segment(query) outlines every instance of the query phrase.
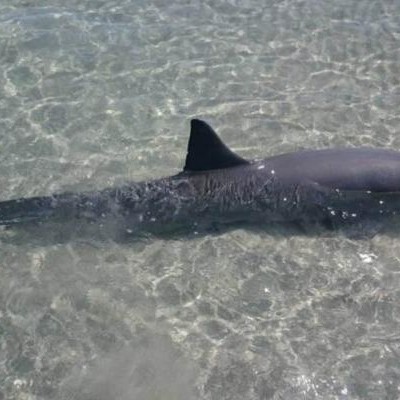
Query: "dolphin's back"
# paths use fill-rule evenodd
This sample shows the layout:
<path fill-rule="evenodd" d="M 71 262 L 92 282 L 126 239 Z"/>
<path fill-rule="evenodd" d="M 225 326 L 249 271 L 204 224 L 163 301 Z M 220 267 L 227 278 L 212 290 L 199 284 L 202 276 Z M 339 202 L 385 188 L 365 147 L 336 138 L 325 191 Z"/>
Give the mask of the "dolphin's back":
<path fill-rule="evenodd" d="M 287 183 L 315 182 L 322 186 L 335 189 L 357 191 L 362 190 L 374 192 L 400 192 L 400 152 L 383 149 L 361 148 L 349 148 L 347 149 L 335 149 L 303 151 L 275 156 L 264 160 L 266 167 L 274 171 L 277 178 Z"/>
<path fill-rule="evenodd" d="M 340 219 L 355 221 L 365 217 L 400 214 L 400 152 L 382 149 L 358 148 L 302 151 L 274 156 L 261 161 L 249 162 L 231 151 L 204 121 L 192 120 L 190 137 L 184 170 L 177 175 L 150 181 L 132 183 L 116 188 L 107 188 L 96 192 L 55 194 L 50 196 L 18 199 L 0 202 L 0 225 L 10 225 L 51 220 L 68 221 L 76 218 L 114 222 L 118 227 L 127 225 L 135 231 L 151 231 L 171 226 L 200 226 L 203 222 L 212 224 L 240 221 L 262 223 L 270 221 L 314 220 L 325 220 L 334 216 Z"/>

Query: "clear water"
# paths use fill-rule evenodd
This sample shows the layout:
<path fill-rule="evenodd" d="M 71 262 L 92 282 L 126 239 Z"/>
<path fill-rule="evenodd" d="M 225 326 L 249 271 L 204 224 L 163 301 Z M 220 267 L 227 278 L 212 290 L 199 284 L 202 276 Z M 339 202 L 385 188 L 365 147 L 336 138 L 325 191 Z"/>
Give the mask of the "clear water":
<path fill-rule="evenodd" d="M 235 1 L 85 0 L 28 2 L 15 0 L 0 4 L 0 177 L 1 199 L 99 187 L 177 173 L 184 160 L 190 117 L 201 117 L 212 123 L 229 145 L 246 157 L 255 158 L 295 149 L 351 145 L 369 145 L 400 149 L 400 2 L 392 0 L 307 0 Z M 397 236 L 379 235 L 369 240 L 351 240 L 340 235 L 323 237 L 298 235 L 278 228 L 271 233 L 239 230 L 197 238 L 155 239 L 126 244 L 88 238 L 64 241 L 39 240 L 35 232 L 2 232 L 0 241 L 0 399 L 152 400 L 157 399 L 398 399 L 400 395 L 400 254 Z"/>

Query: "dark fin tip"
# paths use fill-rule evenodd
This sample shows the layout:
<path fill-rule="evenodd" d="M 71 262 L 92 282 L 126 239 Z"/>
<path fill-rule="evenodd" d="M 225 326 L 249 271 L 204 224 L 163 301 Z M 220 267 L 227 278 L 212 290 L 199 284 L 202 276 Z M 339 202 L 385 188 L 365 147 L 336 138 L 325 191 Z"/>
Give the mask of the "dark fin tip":
<path fill-rule="evenodd" d="M 232 152 L 222 141 L 211 127 L 205 122 L 194 118 L 191 122 L 191 129 L 186 160 L 184 168 L 184 171 L 202 171 L 235 167 L 235 166 L 248 164 L 249 162 Z"/>

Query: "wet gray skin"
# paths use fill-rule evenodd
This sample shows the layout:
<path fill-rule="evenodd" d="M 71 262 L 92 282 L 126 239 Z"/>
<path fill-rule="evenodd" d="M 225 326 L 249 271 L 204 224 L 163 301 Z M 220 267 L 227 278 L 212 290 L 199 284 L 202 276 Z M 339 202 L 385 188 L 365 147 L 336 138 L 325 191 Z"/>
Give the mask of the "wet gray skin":
<path fill-rule="evenodd" d="M 199 120 L 192 120 L 188 151 L 184 171 L 178 175 L 144 182 L 133 183 L 117 188 L 108 188 L 98 192 L 56 194 L 51 196 L 19 199 L 0 202 L 0 225 L 10 225 L 50 220 L 62 221 L 79 218 L 91 221 L 113 220 L 133 233 L 148 231 L 152 232 L 179 227 L 187 227 L 196 230 L 219 224 L 242 222 L 265 225 L 270 222 L 291 221 L 319 222 L 332 226 L 362 221 L 368 219 L 382 219 L 396 214 L 399 209 L 400 187 L 400 153 L 391 150 L 362 148 L 304 151 L 276 156 L 259 161 L 249 162 L 230 151 L 206 123 Z"/>

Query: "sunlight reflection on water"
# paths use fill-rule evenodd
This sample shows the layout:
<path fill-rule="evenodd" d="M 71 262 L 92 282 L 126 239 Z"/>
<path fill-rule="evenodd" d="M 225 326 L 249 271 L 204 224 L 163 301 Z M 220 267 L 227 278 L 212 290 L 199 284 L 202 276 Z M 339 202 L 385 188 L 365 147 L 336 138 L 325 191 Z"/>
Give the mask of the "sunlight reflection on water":
<path fill-rule="evenodd" d="M 47 232 L 44 238 L 34 231 L 1 232 L 0 333 L 2 340 L 0 371 L 0 391 L 6 399 L 100 398 L 133 399 L 183 398 L 218 399 L 396 399 L 399 395 L 399 254 L 396 237 L 380 235 L 371 240 L 354 241 L 341 236 L 309 237 L 274 228 L 270 233 L 239 230 L 204 237 L 146 240 L 124 244 L 106 240 L 60 240 L 63 233 Z M 179 172 L 185 156 L 189 118 L 201 117 L 213 124 L 227 143 L 246 157 L 254 158 L 302 148 L 369 145 L 400 149 L 398 131 L 399 85 L 399 4 L 388 1 L 272 1 L 261 7 L 258 1 L 187 2 L 127 1 L 53 2 L 53 6 L 28 7 L 23 1 L 0 6 L 0 128 L 0 185 L 3 199 L 61 191 L 99 188 L 129 180 L 147 179 Z M 155 337 L 154 342 L 138 350 L 139 338 Z M 153 383 L 151 390 L 142 386 L 147 379 Z"/>

